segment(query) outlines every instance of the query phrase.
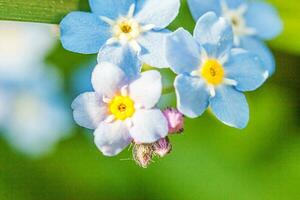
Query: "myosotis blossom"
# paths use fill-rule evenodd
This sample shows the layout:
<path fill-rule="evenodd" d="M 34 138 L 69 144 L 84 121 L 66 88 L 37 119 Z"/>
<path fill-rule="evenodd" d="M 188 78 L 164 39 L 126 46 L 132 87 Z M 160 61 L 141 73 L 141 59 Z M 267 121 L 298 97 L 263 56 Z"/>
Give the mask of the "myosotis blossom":
<path fill-rule="evenodd" d="M 265 44 L 260 40 L 269 40 L 274 38 L 282 32 L 283 26 L 282 22 L 276 10 L 269 4 L 263 1 L 232 0 L 212 0 L 208 1 L 204 0 L 188 0 L 189 7 L 193 16 L 196 21 L 204 14 L 209 11 L 213 11 L 219 16 L 223 17 L 232 25 L 234 36 L 234 42 L 235 46 L 248 50 L 258 55 L 261 59 L 264 65 L 263 65 L 270 75 L 275 71 L 275 61 L 271 52 Z"/>
<path fill-rule="evenodd" d="M 264 82 L 267 76 L 267 71 L 263 69 L 263 65 L 258 56 L 242 49 L 233 48 L 233 31 L 231 25 L 223 18 L 218 18 L 212 11 L 202 16 L 197 22 L 193 36 L 182 28 L 167 37 L 166 44 L 166 56 L 172 70 L 178 75 L 174 83 L 176 91 L 178 108 L 180 112 L 189 117 L 194 118 L 200 116 L 209 106 L 218 119 L 227 125 L 239 128 L 243 128 L 247 125 L 249 117 L 249 108 L 245 97 L 242 92 L 255 90 Z"/>
<path fill-rule="evenodd" d="M 61 40 L 64 47 L 71 51 L 88 54 L 97 53 L 105 45 L 117 45 L 121 48 L 128 44 L 135 52 L 139 54 L 139 58 L 146 63 L 156 67 L 169 67 L 163 55 L 164 49 L 162 46 L 164 40 L 169 31 L 165 29 L 175 18 L 179 12 L 180 0 L 166 0 L 162 1 L 158 0 L 89 0 L 92 13 L 82 12 L 72 12 L 65 17 L 60 24 L 61 30 Z"/>
<path fill-rule="evenodd" d="M 139 71 L 140 63 L 135 60 L 129 61 L 126 59 L 119 60 L 114 63 L 104 62 L 98 64 L 95 68 L 92 75 L 92 84 L 95 91 L 82 94 L 75 99 L 72 105 L 74 112 L 74 118 L 77 123 L 82 126 L 90 129 L 94 129 L 95 143 L 102 153 L 107 156 L 113 156 L 119 153 L 133 141 L 136 143 L 152 143 L 164 137 L 168 134 L 168 126 L 167 121 L 161 111 L 155 107 L 160 98 L 162 90 L 161 74 L 157 71 L 148 71 L 140 74 L 135 71 Z M 131 72 L 137 75 L 128 75 L 122 69 L 123 65 L 127 65 L 127 69 L 132 68 Z M 130 51 L 126 51 L 123 58 L 134 58 L 134 53 Z"/>

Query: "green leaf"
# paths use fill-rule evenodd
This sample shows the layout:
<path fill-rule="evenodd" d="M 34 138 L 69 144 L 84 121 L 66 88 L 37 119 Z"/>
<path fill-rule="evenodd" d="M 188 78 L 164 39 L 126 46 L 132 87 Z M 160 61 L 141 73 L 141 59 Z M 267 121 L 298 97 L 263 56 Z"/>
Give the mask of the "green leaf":
<path fill-rule="evenodd" d="M 65 15 L 72 11 L 77 10 L 89 10 L 88 1 L 86 0 L 0 0 L 0 20 L 8 20 L 25 21 L 47 23 L 58 24 Z"/>

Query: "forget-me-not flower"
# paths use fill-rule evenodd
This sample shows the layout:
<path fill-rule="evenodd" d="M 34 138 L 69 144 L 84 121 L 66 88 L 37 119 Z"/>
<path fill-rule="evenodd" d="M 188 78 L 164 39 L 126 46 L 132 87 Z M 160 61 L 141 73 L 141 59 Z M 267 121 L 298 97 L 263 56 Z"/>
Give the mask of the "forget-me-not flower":
<path fill-rule="evenodd" d="M 162 82 L 160 73 L 156 70 L 139 73 L 141 64 L 137 59 L 134 53 L 127 47 L 125 52 L 121 49 L 116 48 L 114 53 L 105 55 L 105 52 L 102 57 L 105 60 L 112 56 L 115 58 L 108 62 L 107 61 L 101 62 L 96 66 L 92 74 L 92 84 L 95 92 L 89 92 L 79 95 L 72 104 L 74 119 L 79 125 L 89 129 L 94 129 L 95 143 L 102 153 L 107 156 L 113 156 L 119 153 L 133 141 L 140 143 L 152 143 L 164 137 L 168 134 L 168 126 L 167 121 L 161 111 L 155 107 L 161 96 L 162 90 Z"/>
<path fill-rule="evenodd" d="M 72 12 L 65 17 L 60 24 L 61 28 L 61 40 L 64 47 L 70 51 L 87 54 L 98 53 L 101 48 L 105 44 L 121 44 L 120 46 L 127 44 L 138 53 L 142 61 L 152 66 L 159 67 L 169 67 L 163 55 L 164 49 L 162 45 L 165 37 L 169 31 L 165 29 L 175 18 L 179 12 L 180 0 L 93 0 L 89 0 L 92 13 L 82 12 Z"/>
<path fill-rule="evenodd" d="M 259 55 L 264 64 L 264 68 L 268 70 L 269 75 L 273 74 L 275 70 L 275 61 L 271 52 L 262 40 L 269 40 L 274 38 L 282 32 L 283 27 L 282 22 L 276 10 L 269 4 L 263 1 L 234 0 L 188 0 L 189 7 L 193 16 L 196 21 L 205 13 L 209 11 L 215 12 L 218 16 L 222 16 L 230 22 L 233 28 L 234 36 L 234 44 L 238 47 L 248 50 Z"/>
<path fill-rule="evenodd" d="M 69 130 L 71 127 L 71 121 L 68 112 L 64 103 L 61 81 L 59 74 L 43 63 L 44 58 L 57 39 L 52 32 L 54 27 L 50 25 L 44 25 L 31 23 L 1 22 L 0 27 L 0 122 L 1 136 L 13 147 L 18 151 L 33 157 L 40 156 L 50 152 L 57 142 L 69 135 Z"/>
<path fill-rule="evenodd" d="M 249 117 L 249 110 L 245 95 L 241 92 L 255 90 L 265 81 L 267 72 L 262 67 L 262 63 L 259 57 L 242 49 L 232 48 L 233 44 L 233 31 L 231 25 L 223 18 L 218 18 L 215 13 L 209 12 L 202 16 L 197 23 L 194 32 L 194 36 L 191 36 L 188 32 L 181 28 L 166 38 L 166 56 L 172 70 L 177 74 L 174 85 L 176 90 L 177 100 L 177 104 L 179 111 L 191 118 L 199 117 L 210 105 L 212 111 L 220 121 L 230 126 L 239 128 L 243 128 L 247 125 Z"/>

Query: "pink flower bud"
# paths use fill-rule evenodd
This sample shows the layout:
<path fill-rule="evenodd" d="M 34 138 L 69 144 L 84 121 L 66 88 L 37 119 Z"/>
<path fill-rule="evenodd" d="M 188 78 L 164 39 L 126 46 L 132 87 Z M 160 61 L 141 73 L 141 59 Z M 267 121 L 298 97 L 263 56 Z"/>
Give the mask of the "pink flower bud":
<path fill-rule="evenodd" d="M 182 133 L 184 129 L 184 115 L 177 110 L 178 109 L 172 108 L 168 108 L 164 110 L 163 113 L 166 118 L 168 122 L 169 133 L 171 134 L 178 133 Z"/>
<path fill-rule="evenodd" d="M 151 162 L 153 157 L 153 152 L 152 145 L 150 144 L 134 144 L 132 152 L 133 154 L 133 158 L 138 165 L 146 169 Z"/>
<path fill-rule="evenodd" d="M 153 144 L 153 149 L 155 154 L 161 157 L 163 157 L 170 153 L 172 149 L 172 146 L 168 138 L 168 137 L 164 138 L 163 138 L 154 143 Z"/>

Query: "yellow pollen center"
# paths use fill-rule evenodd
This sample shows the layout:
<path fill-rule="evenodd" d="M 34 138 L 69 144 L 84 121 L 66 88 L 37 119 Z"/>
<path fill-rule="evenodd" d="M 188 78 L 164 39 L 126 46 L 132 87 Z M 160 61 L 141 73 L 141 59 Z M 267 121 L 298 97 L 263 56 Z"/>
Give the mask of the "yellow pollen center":
<path fill-rule="evenodd" d="M 210 84 L 214 85 L 218 85 L 222 83 L 224 78 L 224 71 L 223 67 L 217 60 L 211 59 L 207 61 L 206 61 L 202 67 L 201 68 L 200 73 L 203 78 Z"/>
<path fill-rule="evenodd" d="M 128 24 L 124 22 L 120 24 L 120 28 L 123 33 L 127 33 L 126 34 L 131 32 L 132 31 L 132 27 Z"/>
<path fill-rule="evenodd" d="M 130 97 L 126 96 L 115 96 L 112 100 L 109 105 L 109 110 L 112 115 L 114 115 L 115 118 L 119 120 L 124 120 L 130 117 L 132 117 L 135 111 L 134 104 L 133 100 Z"/>

